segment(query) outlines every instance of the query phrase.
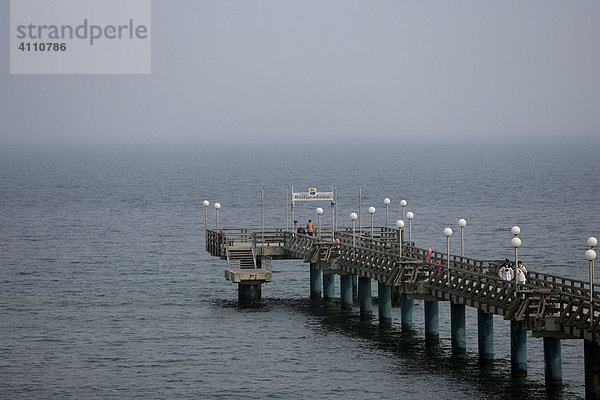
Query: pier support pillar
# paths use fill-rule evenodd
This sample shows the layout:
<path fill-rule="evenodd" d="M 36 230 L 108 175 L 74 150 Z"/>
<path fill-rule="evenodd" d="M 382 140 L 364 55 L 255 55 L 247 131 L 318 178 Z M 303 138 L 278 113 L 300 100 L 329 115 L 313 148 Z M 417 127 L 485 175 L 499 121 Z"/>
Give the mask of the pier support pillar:
<path fill-rule="evenodd" d="M 407 294 L 401 294 L 400 301 L 401 299 L 401 319 L 402 335 L 413 335 L 416 333 L 414 319 L 414 300 L 408 298 Z"/>
<path fill-rule="evenodd" d="M 322 294 L 322 285 L 321 270 L 317 268 L 315 263 L 310 263 L 310 301 L 317 301 L 321 300 Z"/>
<path fill-rule="evenodd" d="M 244 284 L 240 283 L 238 286 L 238 303 L 241 305 L 250 305 L 257 304 L 261 299 L 261 283 L 248 284 Z"/>
<path fill-rule="evenodd" d="M 392 327 L 392 318 L 391 314 L 392 312 L 391 301 L 391 287 L 386 285 L 382 283 L 378 283 L 378 299 L 379 321 L 379 327 Z"/>
<path fill-rule="evenodd" d="M 335 281 L 334 279 L 335 275 L 331 274 L 323 273 L 322 277 L 323 287 L 323 297 L 324 305 L 329 307 L 335 305 Z"/>
<path fill-rule="evenodd" d="M 340 289 L 341 311 L 344 312 L 351 312 L 353 309 L 353 282 L 352 275 L 340 275 Z"/>
<path fill-rule="evenodd" d="M 371 279 L 366 277 L 359 277 L 358 280 L 359 288 L 358 288 L 360 308 L 360 321 L 370 321 L 373 315 L 372 294 L 371 283 Z"/>
<path fill-rule="evenodd" d="M 518 323 L 512 319 L 510 324 L 511 344 L 511 375 L 514 377 L 523 377 L 527 376 L 527 331 L 520 328 Z"/>
<path fill-rule="evenodd" d="M 426 345 L 437 345 L 439 342 L 439 320 L 438 301 L 429 301 L 425 300 L 424 303 L 425 329 L 425 339 Z"/>
<path fill-rule="evenodd" d="M 451 338 L 452 354 L 458 354 L 465 353 L 466 351 L 465 317 L 465 306 L 457 304 L 451 302 Z"/>
<path fill-rule="evenodd" d="M 358 280 L 358 275 L 352 275 L 352 292 L 353 300 L 356 300 L 358 297 L 358 289 L 359 291 L 358 285 L 359 287 Z"/>
<path fill-rule="evenodd" d="M 401 306 L 401 297 L 400 288 L 396 286 L 395 285 L 392 289 L 391 296 L 392 306 L 395 307 Z"/>
<path fill-rule="evenodd" d="M 561 343 L 560 339 L 549 337 L 543 337 L 544 350 L 545 372 L 545 382 L 547 387 L 562 387 L 562 368 L 561 347 Z"/>
<path fill-rule="evenodd" d="M 493 315 L 482 310 L 478 310 L 478 347 L 479 363 L 484 364 L 491 363 L 494 358 L 493 324 Z"/>
<path fill-rule="evenodd" d="M 585 400 L 600 400 L 600 343 L 594 342 L 588 340 L 584 340 L 584 354 L 585 376 Z"/>

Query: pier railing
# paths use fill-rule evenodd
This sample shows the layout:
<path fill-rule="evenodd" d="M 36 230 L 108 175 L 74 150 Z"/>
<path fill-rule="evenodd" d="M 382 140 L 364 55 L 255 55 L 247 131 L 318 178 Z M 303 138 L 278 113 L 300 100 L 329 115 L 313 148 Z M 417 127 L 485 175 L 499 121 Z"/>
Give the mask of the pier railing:
<path fill-rule="evenodd" d="M 411 245 L 407 242 L 403 242 L 401 247 L 398 237 L 398 230 L 389 230 L 388 234 L 381 241 L 379 238 L 371 239 L 363 236 L 353 237 L 352 233 L 342 232 L 336 232 L 336 236 L 343 243 L 351 245 L 354 241 L 358 247 L 369 248 L 376 251 L 392 252 L 398 254 L 402 251 L 402 256 L 409 258 L 425 261 L 427 260 L 427 249 L 419 248 L 415 246 Z M 501 261 L 495 260 L 481 260 L 450 254 L 450 263 L 451 267 L 492 274 L 496 274 Z M 447 254 L 438 251 L 432 250 L 431 257 L 432 262 L 439 261 L 442 265 L 447 265 Z"/>
<path fill-rule="evenodd" d="M 502 261 L 494 260 L 483 260 L 451 255 L 448 268 L 448 255 L 438 251 L 431 251 L 431 262 L 427 262 L 427 249 L 417 247 L 405 241 L 401 244 L 397 229 L 383 228 L 373 229 L 373 238 L 371 238 L 371 229 L 361 229 L 341 228 L 335 232 L 323 229 L 313 236 L 277 229 L 260 230 L 256 229 L 229 229 L 218 232 L 208 229 L 206 248 L 212 255 L 223 256 L 223 242 L 229 239 L 253 242 L 259 249 L 263 246 L 283 246 L 289 257 L 303 259 L 307 262 L 321 261 L 334 262 L 336 267 L 350 273 L 371 278 L 391 286 L 399 286 L 416 296 L 423 295 L 467 305 L 525 323 L 532 329 L 543 330 L 561 330 L 566 335 L 600 341 L 600 285 L 594 285 L 594 300 L 590 303 L 590 283 L 529 270 L 526 285 L 519 285 L 500 279 L 496 272 Z"/>
<path fill-rule="evenodd" d="M 306 240 L 302 243 L 305 248 L 297 258 L 303 258 L 308 250 L 308 246 L 319 240 L 317 235 L 311 236 L 298 234 L 280 228 L 264 229 L 264 233 L 259 229 L 223 229 L 223 234 L 214 230 L 207 230 L 206 250 L 214 256 L 225 256 L 223 246 L 226 236 L 238 242 L 253 242 L 259 246 L 286 246 L 290 239 L 295 237 Z M 589 299 L 590 295 L 589 282 L 570 279 L 555 275 L 542 273 L 530 270 L 527 277 L 528 282 L 534 286 Z M 376 251 L 394 253 L 399 254 L 400 248 L 397 229 L 380 227 L 374 229 L 375 234 L 373 239 L 370 238 L 370 229 L 364 228 L 362 230 L 356 229 L 355 244 L 359 247 Z M 494 275 L 501 264 L 502 260 L 482 260 L 450 254 L 450 267 Z M 353 241 L 352 228 L 342 227 L 335 232 L 328 230 L 322 230 L 320 241 L 332 241 L 337 237 L 341 244 L 352 245 Z M 427 261 L 427 249 L 412 246 L 405 241 L 402 245 L 402 256 L 407 258 Z M 434 264 L 438 260 L 442 266 L 447 264 L 447 253 L 432 250 L 431 259 Z M 600 284 L 594 284 L 594 299 L 600 300 Z"/>
<path fill-rule="evenodd" d="M 205 230 L 206 240 L 206 251 L 210 253 L 212 256 L 216 256 L 220 257 L 222 253 L 222 246 L 224 237 L 223 234 L 215 230 Z"/>
<path fill-rule="evenodd" d="M 579 297 L 583 299 L 590 299 L 590 290 L 589 282 L 587 282 L 565 278 L 560 276 L 529 271 L 527 277 L 529 283 L 536 286 L 550 289 L 554 291 L 564 293 L 575 297 Z M 594 284 L 594 301 L 600 301 L 600 284 Z"/>

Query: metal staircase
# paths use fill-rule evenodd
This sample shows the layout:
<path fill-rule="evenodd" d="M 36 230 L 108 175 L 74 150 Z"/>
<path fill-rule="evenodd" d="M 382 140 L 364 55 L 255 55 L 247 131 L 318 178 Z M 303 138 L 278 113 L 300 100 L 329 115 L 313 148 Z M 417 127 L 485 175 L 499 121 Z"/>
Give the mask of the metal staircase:
<path fill-rule="evenodd" d="M 229 268 L 242 269 L 256 269 L 257 267 L 255 247 L 254 245 L 250 245 L 247 247 L 232 246 L 233 242 L 229 240 L 226 240 L 226 255 Z"/>

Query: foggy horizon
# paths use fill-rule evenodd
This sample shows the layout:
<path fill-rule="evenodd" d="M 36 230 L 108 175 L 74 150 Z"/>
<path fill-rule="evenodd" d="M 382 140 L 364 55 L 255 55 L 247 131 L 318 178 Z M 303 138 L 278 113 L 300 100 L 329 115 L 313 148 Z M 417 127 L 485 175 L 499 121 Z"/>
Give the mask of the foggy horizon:
<path fill-rule="evenodd" d="M 379 1 L 366 3 L 334 1 L 318 2 L 235 1 L 227 2 L 182 0 L 174 3 L 156 0 L 152 1 L 152 73 L 148 75 L 9 75 L 8 39 L 0 44 L 2 60 L 0 117 L 2 121 L 1 147 L 172 146 L 277 146 L 296 145 L 300 147 L 337 144 L 350 146 L 398 144 L 466 146 L 560 144 L 583 145 L 600 142 L 600 52 L 596 49 L 600 28 L 593 16 L 600 15 L 600 2 L 516 1 L 412 2 Z M 0 2 L 5 34 L 9 29 L 9 0 Z"/>

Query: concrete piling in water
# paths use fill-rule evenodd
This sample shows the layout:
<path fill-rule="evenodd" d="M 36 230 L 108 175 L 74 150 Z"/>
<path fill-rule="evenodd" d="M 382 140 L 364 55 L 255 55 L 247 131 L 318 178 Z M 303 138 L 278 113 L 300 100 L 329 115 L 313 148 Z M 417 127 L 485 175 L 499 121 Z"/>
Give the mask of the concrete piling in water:
<path fill-rule="evenodd" d="M 322 274 L 323 290 L 323 302 L 325 306 L 333 306 L 335 303 L 335 274 L 331 274 L 324 273 Z"/>
<path fill-rule="evenodd" d="M 392 327 L 392 319 L 391 312 L 392 314 L 391 299 L 391 287 L 384 284 L 380 282 L 378 285 L 378 300 L 379 322 L 379 327 Z"/>
<path fill-rule="evenodd" d="M 321 270 L 317 268 L 315 263 L 310 263 L 310 301 L 320 301 L 322 296 L 322 285 Z"/>
<path fill-rule="evenodd" d="M 548 337 L 544 337 L 543 340 L 544 349 L 545 381 L 547 387 L 553 388 L 562 386 L 562 368 L 561 345 L 561 340 L 556 338 Z"/>
<path fill-rule="evenodd" d="M 457 304 L 451 302 L 451 345 L 453 354 L 460 354 L 466 352 L 466 331 L 465 327 L 466 325 L 465 318 L 465 306 Z"/>
<path fill-rule="evenodd" d="M 584 353 L 585 375 L 585 400 L 600 400 L 600 343 L 594 342 L 588 340 L 584 340 Z"/>
<path fill-rule="evenodd" d="M 527 376 L 527 331 L 521 328 L 517 321 L 511 320 L 510 324 L 511 346 L 511 375 L 514 377 L 523 377 Z"/>
<path fill-rule="evenodd" d="M 435 345 L 439 344 L 439 312 L 438 301 L 429 301 L 425 300 L 424 303 L 425 330 L 425 341 L 426 345 Z"/>
<path fill-rule="evenodd" d="M 352 275 L 347 274 L 345 275 L 340 275 L 340 288 L 341 312 L 351 312 L 353 309 L 353 282 Z"/>
<path fill-rule="evenodd" d="M 400 298 L 401 308 L 401 327 L 403 335 L 413 335 L 416 333 L 414 319 L 414 300 L 408 298 L 407 294 L 401 294 Z"/>
<path fill-rule="evenodd" d="M 257 283 L 250 284 L 246 284 L 240 283 L 238 286 L 238 303 L 241 305 L 253 305 L 259 303 L 261 300 L 261 284 Z"/>
<path fill-rule="evenodd" d="M 246 230 L 242 230 L 242 237 L 237 244 L 228 241 L 227 255 L 230 268 L 225 268 L 225 279 L 238 284 L 239 305 L 251 305 L 261 302 L 261 284 L 271 282 L 272 274 L 269 260 L 273 257 L 310 259 L 310 301 L 322 299 L 325 306 L 334 306 L 338 301 L 335 297 L 335 276 L 340 274 L 340 304 L 343 312 L 353 311 L 354 301 L 358 301 L 361 322 L 373 320 L 372 278 L 378 282 L 379 326 L 392 327 L 392 306 L 397 301 L 401 307 L 401 326 L 403 335 L 415 333 L 414 302 L 409 297 L 424 299 L 425 345 L 430 346 L 439 344 L 439 301 L 450 299 L 452 354 L 458 354 L 466 352 L 465 304 L 478 309 L 478 353 L 480 366 L 494 361 L 493 314 L 515 319 L 510 321 L 511 359 L 511 376 L 516 377 L 527 377 L 527 331 L 531 330 L 536 337 L 543 337 L 545 382 L 549 393 L 560 388 L 562 381 L 561 339 L 583 339 L 585 344 L 585 399 L 600 399 L 600 347 L 597 337 L 597 325 L 591 317 L 594 312 L 569 314 L 576 310 L 586 310 L 580 299 L 586 290 L 583 284 L 571 285 L 569 291 L 562 294 L 568 301 L 560 305 L 560 317 L 555 309 L 540 322 L 539 310 L 527 309 L 522 300 L 537 301 L 548 293 L 548 289 L 531 288 L 519 292 L 519 298 L 510 297 L 512 292 L 506 290 L 507 284 L 493 275 L 487 280 L 482 280 L 482 274 L 471 271 L 471 260 L 454 261 L 463 269 L 460 287 L 431 286 L 423 285 L 433 274 L 422 273 L 416 285 L 410 273 L 405 277 L 389 267 L 391 259 L 384 244 L 377 244 L 374 249 L 358 247 L 344 253 L 340 250 L 330 252 L 328 246 L 322 243 L 316 249 L 311 241 L 304 240 L 304 236 L 292 236 L 288 250 L 284 241 L 290 238 L 287 232 L 283 235 L 283 245 L 261 247 L 261 255 L 252 266 L 247 238 L 251 237 Z M 213 255 L 223 257 L 223 235 L 207 230 L 207 250 Z M 420 267 L 420 249 L 417 258 L 400 266 L 415 264 Z M 483 266 L 491 270 L 497 266 L 491 263 Z M 230 267 L 239 261 L 240 268 Z M 566 327 L 571 327 L 570 331 L 562 331 Z M 229 250 L 233 252 L 232 263 Z M 397 286 L 386 286 L 392 282 Z M 355 256 L 360 250 L 360 257 Z"/>
<path fill-rule="evenodd" d="M 360 308 L 360 321 L 368 321 L 372 320 L 373 314 L 372 296 L 371 283 L 371 279 L 366 277 L 359 277 L 358 280 L 359 287 L 358 289 Z"/>
<path fill-rule="evenodd" d="M 493 315 L 482 310 L 478 309 L 478 350 L 479 362 L 482 364 L 487 364 L 492 362 L 494 358 Z"/>
<path fill-rule="evenodd" d="M 401 306 L 401 297 L 400 288 L 396 286 L 395 286 L 390 290 L 392 290 L 391 295 L 392 306 L 394 307 L 398 307 Z"/>

